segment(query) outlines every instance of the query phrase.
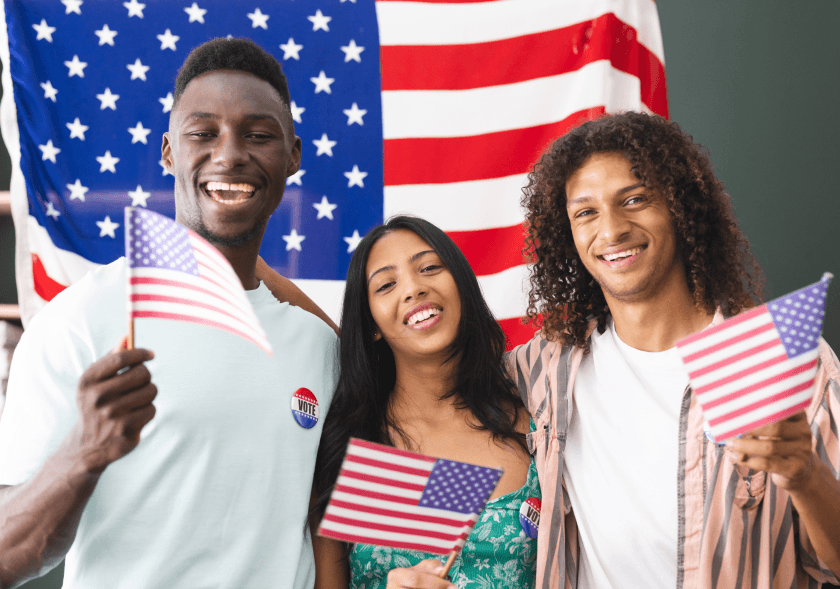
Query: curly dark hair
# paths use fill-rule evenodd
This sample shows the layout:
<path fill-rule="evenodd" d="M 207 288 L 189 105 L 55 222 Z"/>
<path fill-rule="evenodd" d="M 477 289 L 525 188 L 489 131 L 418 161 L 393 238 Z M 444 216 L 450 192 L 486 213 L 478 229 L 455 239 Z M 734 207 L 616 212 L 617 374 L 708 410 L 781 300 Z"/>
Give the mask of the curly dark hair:
<path fill-rule="evenodd" d="M 272 56 L 251 40 L 242 38 L 217 38 L 206 42 L 192 50 L 180 68 L 175 83 L 174 101 L 172 111 L 174 111 L 188 83 L 196 77 L 208 72 L 223 69 L 241 71 L 252 74 L 264 80 L 276 89 L 285 107 L 290 108 L 291 100 L 287 80 L 278 61 Z"/>
<path fill-rule="evenodd" d="M 530 172 L 522 203 L 527 210 L 528 232 L 523 253 L 533 260 L 527 320 L 541 326 L 545 338 L 558 340 L 589 350 L 587 331 L 590 319 L 597 318 L 599 331 L 604 332 L 609 311 L 603 291 L 584 266 L 576 249 L 566 208 L 566 182 L 594 153 L 621 153 L 631 163 L 633 172 L 645 186 L 658 192 L 667 199 L 690 291 L 697 307 L 711 314 L 719 307 L 730 316 L 761 302 L 764 274 L 750 251 L 748 241 L 740 229 L 729 196 L 715 175 L 707 150 L 698 144 L 676 124 L 659 116 L 627 111 L 586 122 L 555 141 Z"/>

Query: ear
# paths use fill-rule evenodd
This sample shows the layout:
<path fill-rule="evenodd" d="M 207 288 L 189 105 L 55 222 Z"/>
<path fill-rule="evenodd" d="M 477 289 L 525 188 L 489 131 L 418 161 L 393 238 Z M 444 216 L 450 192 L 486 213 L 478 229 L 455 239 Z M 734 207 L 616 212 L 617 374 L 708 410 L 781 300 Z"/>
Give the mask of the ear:
<path fill-rule="evenodd" d="M 162 155 L 162 159 L 165 168 L 168 173 L 173 174 L 173 163 L 171 145 L 170 135 L 168 131 L 163 134 L 162 146 L 161 151 Z"/>
<path fill-rule="evenodd" d="M 290 177 L 299 171 L 301 160 L 301 141 L 300 137 L 296 136 L 292 149 L 286 172 L 286 178 Z"/>

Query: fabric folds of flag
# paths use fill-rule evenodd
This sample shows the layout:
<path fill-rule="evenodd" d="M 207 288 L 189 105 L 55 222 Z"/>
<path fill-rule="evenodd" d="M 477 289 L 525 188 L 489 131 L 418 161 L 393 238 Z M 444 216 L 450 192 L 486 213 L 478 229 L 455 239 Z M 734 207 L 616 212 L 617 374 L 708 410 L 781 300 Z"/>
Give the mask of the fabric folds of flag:
<path fill-rule="evenodd" d="M 271 346 L 242 287 L 240 280 L 228 262 L 212 245 L 192 231 L 164 216 L 146 209 L 125 207 L 125 252 L 127 263 L 129 320 L 152 318 L 196 323 L 230 332 L 256 344 L 268 354 L 272 354 Z"/>
<path fill-rule="evenodd" d="M 502 470 L 426 456 L 352 438 L 341 471 L 319 530 L 319 535 L 349 542 L 416 550 L 437 554 L 447 554 L 461 549 L 502 475 Z"/>
<path fill-rule="evenodd" d="M 819 338 L 824 318 L 827 288 L 832 275 L 826 272 L 821 281 L 760 306 L 677 342 L 678 351 L 689 374 L 692 386 L 711 433 L 717 441 L 722 441 L 764 425 L 790 416 L 806 408 L 811 401 L 817 366 Z"/>

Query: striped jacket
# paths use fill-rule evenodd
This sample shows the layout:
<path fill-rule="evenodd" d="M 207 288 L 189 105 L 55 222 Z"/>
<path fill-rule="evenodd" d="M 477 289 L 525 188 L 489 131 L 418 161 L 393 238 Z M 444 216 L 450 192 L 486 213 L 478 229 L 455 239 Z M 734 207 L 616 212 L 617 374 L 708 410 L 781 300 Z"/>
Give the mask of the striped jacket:
<path fill-rule="evenodd" d="M 839 582 L 816 556 L 803 529 L 799 524 L 788 493 L 775 485 L 765 472 L 755 472 L 735 464 L 726 450 L 705 438 L 701 412 L 690 387 L 683 394 L 679 425 L 678 502 L 677 589 L 787 589 L 820 588 L 822 583 Z M 544 339 L 538 334 L 529 343 L 519 346 L 506 356 L 507 366 L 535 422 L 536 430 L 528 435 L 528 446 L 536 461 L 542 493 L 542 505 L 538 544 L 537 589 L 560 589 L 562 578 L 566 589 L 577 587 L 578 532 L 564 481 L 564 453 L 575 376 L 583 355 L 582 350 Z M 837 434 L 840 415 L 840 362 L 822 339 L 814 398 L 807 412 L 814 438 L 814 450 L 837 477 L 840 468 L 840 441 Z"/>

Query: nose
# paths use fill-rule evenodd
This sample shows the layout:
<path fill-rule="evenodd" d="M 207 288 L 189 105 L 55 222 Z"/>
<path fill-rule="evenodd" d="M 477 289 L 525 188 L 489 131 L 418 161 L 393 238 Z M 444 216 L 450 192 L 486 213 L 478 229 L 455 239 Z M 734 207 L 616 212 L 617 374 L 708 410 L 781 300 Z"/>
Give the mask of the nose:
<path fill-rule="evenodd" d="M 404 281 L 404 301 L 408 303 L 412 298 L 416 299 L 426 294 L 425 288 L 417 277 L 413 276 Z"/>
<path fill-rule="evenodd" d="M 213 150 L 212 159 L 213 163 L 226 168 L 234 168 L 245 164 L 249 158 L 247 148 L 240 139 L 237 134 L 229 132 L 220 132 Z"/>
<path fill-rule="evenodd" d="M 614 210 L 608 209 L 601 214 L 600 233 L 603 240 L 610 243 L 616 243 L 621 241 L 631 230 L 631 224 L 625 214 L 620 210 Z"/>

